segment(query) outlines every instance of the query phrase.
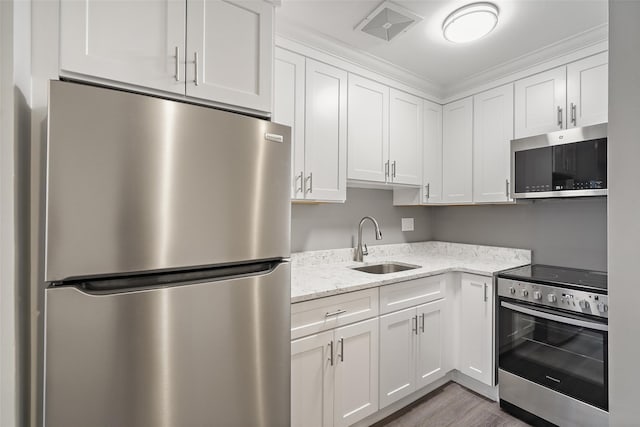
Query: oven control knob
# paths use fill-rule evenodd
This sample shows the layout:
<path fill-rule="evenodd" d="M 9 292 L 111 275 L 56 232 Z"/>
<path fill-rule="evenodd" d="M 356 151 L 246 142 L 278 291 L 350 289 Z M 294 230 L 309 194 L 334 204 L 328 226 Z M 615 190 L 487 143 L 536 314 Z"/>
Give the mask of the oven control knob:
<path fill-rule="evenodd" d="M 527 297 L 529 292 L 527 291 L 529 290 L 523 289 L 522 289 L 520 293 L 522 297 Z"/>
<path fill-rule="evenodd" d="M 510 287 L 509 289 L 509 293 L 513 295 L 514 294 L 516 293 L 516 289 L 514 287 Z"/>
<path fill-rule="evenodd" d="M 537 300 L 541 300 L 542 296 L 541 292 L 539 291 L 534 291 L 533 296 L 534 299 Z"/>
<path fill-rule="evenodd" d="M 583 309 L 588 309 L 590 307 L 589 302 L 585 300 L 581 300 L 579 303 L 580 308 Z"/>
<path fill-rule="evenodd" d="M 557 298 L 555 294 L 548 294 L 547 298 L 548 302 L 553 303 L 555 303 L 557 300 Z"/>
<path fill-rule="evenodd" d="M 598 303 L 597 307 L 599 312 L 604 313 L 606 313 L 608 310 L 608 305 L 604 303 Z"/>

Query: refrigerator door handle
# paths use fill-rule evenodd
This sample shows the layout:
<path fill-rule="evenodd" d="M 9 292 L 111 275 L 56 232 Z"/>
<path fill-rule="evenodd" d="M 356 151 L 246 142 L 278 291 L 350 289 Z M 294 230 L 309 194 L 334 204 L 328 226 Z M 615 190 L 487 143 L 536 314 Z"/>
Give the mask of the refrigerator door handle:
<path fill-rule="evenodd" d="M 238 266 L 232 266 L 203 269 L 177 273 L 170 272 L 151 275 L 131 276 L 120 278 L 68 281 L 62 286 L 73 286 L 85 294 L 100 295 L 110 295 L 135 291 L 151 290 L 183 285 L 196 282 L 211 282 L 271 274 L 282 262 L 280 261 L 268 261 Z"/>

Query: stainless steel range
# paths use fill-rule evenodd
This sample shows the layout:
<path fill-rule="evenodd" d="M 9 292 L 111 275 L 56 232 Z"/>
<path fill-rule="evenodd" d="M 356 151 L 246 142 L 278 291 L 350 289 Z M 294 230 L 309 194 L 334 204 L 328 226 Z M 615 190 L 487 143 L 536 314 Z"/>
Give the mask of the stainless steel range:
<path fill-rule="evenodd" d="M 497 278 L 498 300 L 498 369 L 500 404 L 506 410 L 534 424 L 552 423 L 561 426 L 608 426 L 608 318 L 607 273 L 542 265 L 531 265 L 501 272 Z"/>

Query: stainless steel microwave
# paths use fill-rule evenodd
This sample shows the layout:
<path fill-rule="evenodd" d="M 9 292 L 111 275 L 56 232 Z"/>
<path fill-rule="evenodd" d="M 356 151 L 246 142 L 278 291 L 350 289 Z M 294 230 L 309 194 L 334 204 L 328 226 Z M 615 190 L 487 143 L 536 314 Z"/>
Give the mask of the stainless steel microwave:
<path fill-rule="evenodd" d="M 516 199 L 533 198 L 607 196 L 607 123 L 565 130 L 536 136 L 511 140 L 511 169 L 512 197 Z"/>

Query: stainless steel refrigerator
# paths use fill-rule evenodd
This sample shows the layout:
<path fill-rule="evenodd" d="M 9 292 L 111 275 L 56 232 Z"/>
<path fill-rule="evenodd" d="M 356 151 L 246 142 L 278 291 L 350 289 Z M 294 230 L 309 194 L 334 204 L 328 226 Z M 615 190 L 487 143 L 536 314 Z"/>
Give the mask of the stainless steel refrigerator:
<path fill-rule="evenodd" d="M 142 427 L 153 426 L 287 426 L 290 422 L 290 236 L 290 128 L 266 121 L 180 102 L 68 82 L 50 82 L 46 185 L 44 421 L 47 427 L 94 426 Z"/>

